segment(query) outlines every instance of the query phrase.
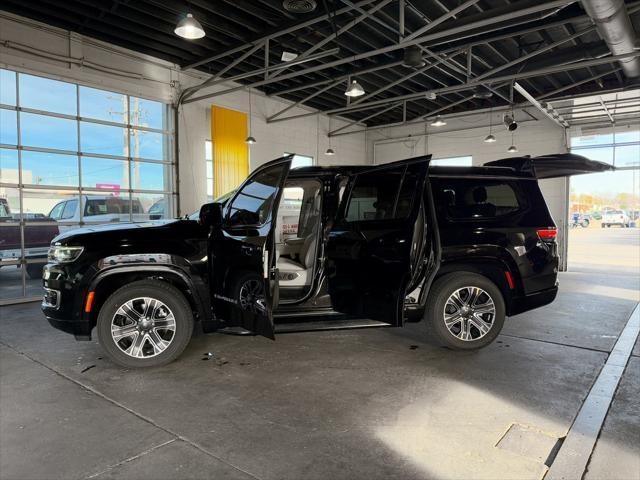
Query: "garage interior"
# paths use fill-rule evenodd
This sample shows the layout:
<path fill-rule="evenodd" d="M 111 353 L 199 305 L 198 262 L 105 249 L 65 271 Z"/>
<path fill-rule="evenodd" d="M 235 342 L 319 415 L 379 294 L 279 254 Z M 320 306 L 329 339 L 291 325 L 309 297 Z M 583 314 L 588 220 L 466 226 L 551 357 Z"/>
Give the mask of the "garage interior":
<path fill-rule="evenodd" d="M 2 0 L 0 12 L 0 479 L 145 478 L 296 479 L 300 478 L 640 479 L 640 40 L 640 2 L 627 0 L 254 0 Z M 180 359 L 162 368 L 127 370 L 107 360 L 96 340 L 81 342 L 50 327 L 41 313 L 42 269 L 50 240 L 60 231 L 109 222 L 140 222 L 186 216 L 236 187 L 252 170 L 275 158 L 294 153 L 294 166 L 377 165 L 430 153 L 433 165 L 474 166 L 502 158 L 572 152 L 612 164 L 616 172 L 539 181 L 557 228 L 560 253 L 559 295 L 553 304 L 508 319 L 497 341 L 480 351 L 460 352 L 432 346 L 422 322 L 403 327 L 280 333 L 275 342 L 259 336 L 196 334 Z M 624 211 L 623 225 L 606 228 L 607 212 Z M 96 212 L 76 208 L 83 197 L 96 201 Z M 191 40 L 175 33 L 186 22 L 188 34 L 205 35 Z"/>

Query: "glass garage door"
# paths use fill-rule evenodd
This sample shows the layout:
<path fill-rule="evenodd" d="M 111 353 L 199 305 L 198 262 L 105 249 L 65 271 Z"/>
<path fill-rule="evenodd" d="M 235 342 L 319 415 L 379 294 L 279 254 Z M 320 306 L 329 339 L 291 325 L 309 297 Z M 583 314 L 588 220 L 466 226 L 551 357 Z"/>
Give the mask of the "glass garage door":
<path fill-rule="evenodd" d="M 137 222 L 173 217 L 174 194 L 172 150 L 173 138 L 171 107 L 159 102 L 42 77 L 0 69 L 0 304 L 28 298 L 39 298 L 41 294 L 41 271 L 51 239 L 59 233 L 85 225 L 118 222 Z"/>

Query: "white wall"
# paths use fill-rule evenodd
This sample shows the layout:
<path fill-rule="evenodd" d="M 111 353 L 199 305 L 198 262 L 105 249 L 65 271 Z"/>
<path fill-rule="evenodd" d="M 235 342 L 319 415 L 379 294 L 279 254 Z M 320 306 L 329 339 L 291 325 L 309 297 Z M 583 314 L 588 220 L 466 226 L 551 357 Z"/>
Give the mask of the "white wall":
<path fill-rule="evenodd" d="M 207 76 L 181 72 L 177 65 L 4 12 L 0 12 L 0 67 L 36 74 L 171 103 L 175 103 L 181 90 L 204 81 Z M 289 152 L 313 156 L 318 164 L 365 163 L 365 134 L 342 137 L 331 142 L 337 156 L 326 157 L 328 122 L 327 116 L 312 116 L 291 121 L 266 124 L 265 118 L 290 104 L 285 101 L 268 98 L 256 91 L 252 95 L 252 133 L 258 142 L 250 149 L 250 165 L 252 169 L 265 162 Z M 210 138 L 209 110 L 212 103 L 247 113 L 249 108 L 247 91 L 233 93 L 185 105 L 179 111 L 179 183 L 181 213 L 192 212 L 207 200 L 204 141 Z M 310 112 L 308 109 L 296 108 L 289 111 L 287 115 Z M 340 121 L 332 120 L 331 129 L 343 125 Z M 222 90 L 236 86 L 230 83 L 216 87 Z M 216 90 L 209 89 L 201 93 L 209 93 Z"/>

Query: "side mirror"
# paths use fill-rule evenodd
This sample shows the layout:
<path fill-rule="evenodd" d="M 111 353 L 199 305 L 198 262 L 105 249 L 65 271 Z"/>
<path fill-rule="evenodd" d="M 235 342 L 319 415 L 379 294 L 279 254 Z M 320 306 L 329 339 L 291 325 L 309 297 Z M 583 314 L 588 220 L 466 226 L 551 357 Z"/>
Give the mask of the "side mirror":
<path fill-rule="evenodd" d="M 200 210 L 199 219 L 201 225 L 206 226 L 216 227 L 221 225 L 223 221 L 223 205 L 219 203 L 209 203 L 203 205 Z"/>

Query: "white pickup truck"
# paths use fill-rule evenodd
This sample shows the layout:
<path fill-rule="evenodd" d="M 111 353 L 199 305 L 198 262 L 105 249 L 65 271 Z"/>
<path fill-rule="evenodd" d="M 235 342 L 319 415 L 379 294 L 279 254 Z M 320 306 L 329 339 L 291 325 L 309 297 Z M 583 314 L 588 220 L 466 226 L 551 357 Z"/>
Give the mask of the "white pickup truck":
<path fill-rule="evenodd" d="M 624 228 L 630 226 L 630 219 L 628 215 L 625 211 L 621 210 L 607 210 L 603 212 L 601 228 L 610 227 L 613 225 L 618 225 Z"/>
<path fill-rule="evenodd" d="M 147 221 L 151 219 L 149 213 L 145 213 L 143 207 L 138 199 L 132 199 L 113 196 L 84 195 L 79 199 L 74 197 L 70 199 L 59 202 L 53 207 L 48 216 L 53 219 L 59 222 L 80 223 L 95 223 L 128 222 L 132 221 L 136 222 Z M 77 227 L 69 225 L 69 226 L 59 225 L 60 232 Z M 82 209 L 82 220 L 80 213 Z M 130 218 L 130 211 L 132 214 Z"/>

